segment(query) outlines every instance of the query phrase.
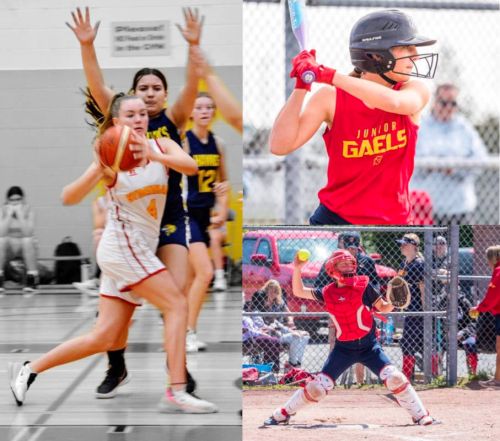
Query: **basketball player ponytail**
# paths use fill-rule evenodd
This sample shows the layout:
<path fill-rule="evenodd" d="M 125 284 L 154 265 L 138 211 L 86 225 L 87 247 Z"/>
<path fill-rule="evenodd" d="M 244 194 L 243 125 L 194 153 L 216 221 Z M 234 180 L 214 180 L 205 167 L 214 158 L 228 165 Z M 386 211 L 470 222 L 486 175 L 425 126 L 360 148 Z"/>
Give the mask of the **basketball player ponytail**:
<path fill-rule="evenodd" d="M 84 90 L 80 89 L 86 99 L 85 104 L 85 112 L 92 118 L 90 121 L 86 120 L 87 124 L 91 125 L 97 132 L 100 126 L 104 120 L 104 115 L 90 91 L 88 87 Z"/>

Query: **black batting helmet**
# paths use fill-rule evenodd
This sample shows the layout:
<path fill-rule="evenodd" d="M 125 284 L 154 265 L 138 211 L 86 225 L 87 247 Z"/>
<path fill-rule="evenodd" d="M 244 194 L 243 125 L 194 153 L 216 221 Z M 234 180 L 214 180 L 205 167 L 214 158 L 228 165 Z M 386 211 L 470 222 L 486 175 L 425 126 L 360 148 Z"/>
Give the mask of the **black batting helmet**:
<path fill-rule="evenodd" d="M 397 46 L 426 46 L 434 44 L 437 40 L 418 35 L 416 27 L 410 17 L 399 10 L 391 9 L 371 13 L 363 17 L 356 22 L 351 31 L 349 44 L 352 63 L 358 72 L 367 72 L 376 73 L 386 78 L 383 74 L 392 70 L 397 62 L 390 49 Z M 406 75 L 428 78 L 433 78 L 437 63 L 437 53 L 418 55 L 418 60 L 425 60 L 428 70 L 425 74 L 419 73 L 417 68 L 416 72 Z M 414 57 L 401 57 L 406 58 L 416 58 Z"/>

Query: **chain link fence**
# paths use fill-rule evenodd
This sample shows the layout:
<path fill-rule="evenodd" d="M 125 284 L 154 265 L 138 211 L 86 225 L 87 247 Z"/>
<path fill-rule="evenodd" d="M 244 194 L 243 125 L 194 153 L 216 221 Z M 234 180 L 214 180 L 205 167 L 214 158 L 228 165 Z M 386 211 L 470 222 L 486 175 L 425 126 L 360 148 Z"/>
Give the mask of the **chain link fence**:
<path fill-rule="evenodd" d="M 414 176 L 410 186 L 415 224 L 445 223 L 460 210 L 467 215 L 457 219 L 462 224 L 497 224 L 499 220 L 499 115 L 498 106 L 499 92 L 493 72 L 498 70 L 500 44 L 495 32 L 499 6 L 497 1 L 417 1 L 309 0 L 307 10 L 311 46 L 317 49 L 318 61 L 346 73 L 351 71 L 348 47 L 350 28 L 358 18 L 377 9 L 397 7 L 410 14 L 417 24 L 420 33 L 437 39 L 438 43 L 431 50 L 439 53 L 439 66 L 434 80 L 425 80 L 433 90 L 438 84 L 451 83 L 459 87 L 458 110 L 479 135 L 478 148 L 467 144 L 459 154 L 453 138 L 443 140 L 445 152 L 427 153 L 418 146 Z M 291 59 L 299 50 L 290 29 L 286 2 L 243 0 L 244 52 L 244 116 L 245 120 L 244 157 L 245 217 L 248 224 L 300 224 L 305 222 L 318 204 L 316 194 L 326 182 L 326 154 L 321 135 L 323 128 L 303 147 L 284 159 L 270 154 L 267 144 L 271 126 L 293 87 L 293 81 L 288 78 Z M 430 111 L 431 103 L 427 106 L 426 113 Z"/>
<path fill-rule="evenodd" d="M 294 366 L 310 372 L 317 372 L 322 368 L 335 341 L 336 328 L 335 317 L 325 311 L 324 306 L 319 302 L 294 296 L 292 292 L 293 261 L 298 249 L 307 249 L 311 256 L 301 272 L 304 286 L 320 290 L 332 281 L 324 269 L 324 262 L 337 248 L 347 247 L 355 255 L 358 263 L 358 275 L 367 275 L 381 293 L 385 294 L 388 281 L 398 274 L 410 285 L 412 300 L 407 309 L 374 316 L 377 338 L 391 361 L 414 381 L 427 383 L 440 376 L 445 377 L 448 384 L 456 384 L 457 377 L 493 375 L 495 368 L 495 331 L 493 321 L 488 322 L 487 313 L 474 320 L 468 310 L 482 299 L 486 291 L 491 275 L 485 256 L 485 249 L 500 242 L 500 226 L 402 227 L 363 227 L 335 228 L 268 226 L 263 227 L 245 227 L 243 242 L 243 286 L 244 300 L 243 323 L 243 350 L 244 362 L 251 365 L 266 365 L 279 376 L 284 376 Z M 377 378 L 366 369 L 352 368 L 338 382 L 375 382 Z M 410 239 L 417 247 L 409 247 L 399 242 Z"/>

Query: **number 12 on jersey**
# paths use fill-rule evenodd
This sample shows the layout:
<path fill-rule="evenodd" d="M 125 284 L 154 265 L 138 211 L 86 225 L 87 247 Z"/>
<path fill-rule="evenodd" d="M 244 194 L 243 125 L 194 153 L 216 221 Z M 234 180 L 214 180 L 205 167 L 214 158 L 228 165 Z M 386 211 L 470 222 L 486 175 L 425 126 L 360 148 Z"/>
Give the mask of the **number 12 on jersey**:
<path fill-rule="evenodd" d="M 213 186 L 216 180 L 217 176 L 217 171 L 213 169 L 205 170 L 201 169 L 198 173 L 198 187 L 199 187 L 198 191 L 201 193 L 212 192 L 213 190 Z"/>

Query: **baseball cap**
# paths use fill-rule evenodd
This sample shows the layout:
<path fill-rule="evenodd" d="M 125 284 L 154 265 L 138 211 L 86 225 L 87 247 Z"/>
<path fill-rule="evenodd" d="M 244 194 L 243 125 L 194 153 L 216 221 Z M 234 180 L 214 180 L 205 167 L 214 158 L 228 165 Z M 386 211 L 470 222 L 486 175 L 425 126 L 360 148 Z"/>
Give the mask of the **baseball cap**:
<path fill-rule="evenodd" d="M 439 235 L 434 238 L 433 243 L 435 245 L 440 244 L 447 245 L 447 241 L 445 237 L 440 235 Z"/>
<path fill-rule="evenodd" d="M 411 244 L 418 247 L 420 244 L 420 239 L 415 234 L 411 233 L 407 234 L 405 234 L 402 239 L 397 240 L 395 241 L 399 244 Z"/>
<path fill-rule="evenodd" d="M 343 232 L 341 235 L 344 245 L 345 248 L 358 248 L 360 245 L 360 234 L 356 231 L 349 231 L 347 232 Z"/>

